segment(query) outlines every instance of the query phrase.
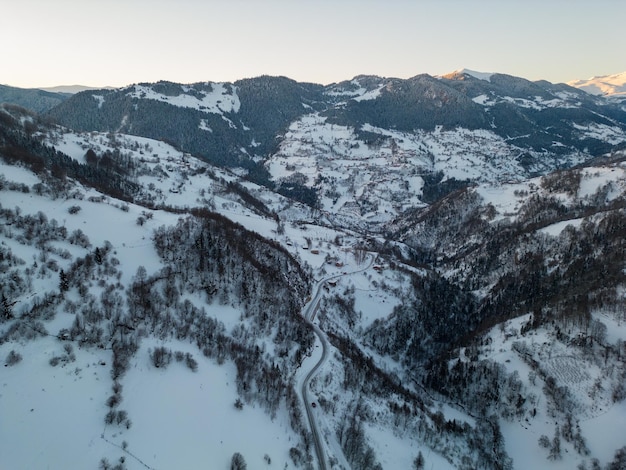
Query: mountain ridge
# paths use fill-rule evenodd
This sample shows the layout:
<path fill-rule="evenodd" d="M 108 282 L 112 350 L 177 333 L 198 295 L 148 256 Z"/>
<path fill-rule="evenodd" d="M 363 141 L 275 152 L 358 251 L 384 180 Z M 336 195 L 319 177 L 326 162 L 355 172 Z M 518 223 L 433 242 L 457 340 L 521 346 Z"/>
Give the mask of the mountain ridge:
<path fill-rule="evenodd" d="M 107 86 L 102 87 L 98 87 L 83 85 L 76 84 L 74 85 L 61 85 L 49 87 L 43 87 L 37 88 L 45 91 L 61 93 L 74 94 L 84 91 L 106 89 L 115 89 L 115 87 Z"/>
<path fill-rule="evenodd" d="M 626 111 L 617 105 L 563 84 L 536 82 L 501 74 L 491 74 L 488 81 L 465 73 L 458 73 L 448 78 L 438 78 L 423 74 L 407 79 L 362 76 L 327 86 L 297 82 L 285 77 L 260 77 L 229 83 L 204 82 L 188 85 L 165 82 L 134 85 L 119 89 L 78 93 L 45 114 L 66 126 L 82 131 L 125 132 L 168 141 L 177 147 L 218 165 L 246 172 L 250 179 L 314 206 L 321 203 L 324 210 L 330 209 L 325 196 L 334 194 L 333 183 L 317 179 L 311 166 L 316 163 L 305 155 L 318 155 L 333 166 L 346 159 L 373 158 L 378 148 L 390 146 L 403 162 L 409 158 L 427 182 L 443 171 L 438 180 L 465 179 L 446 149 L 454 148 L 452 142 L 483 140 L 483 144 L 490 142 L 479 164 L 490 167 L 492 175 L 502 181 L 529 176 L 577 164 L 626 145 Z M 506 155 L 506 166 L 492 162 L 494 156 Z M 316 142 L 299 135 L 301 131 L 316 135 Z M 458 167 L 469 169 L 470 161 Z"/>

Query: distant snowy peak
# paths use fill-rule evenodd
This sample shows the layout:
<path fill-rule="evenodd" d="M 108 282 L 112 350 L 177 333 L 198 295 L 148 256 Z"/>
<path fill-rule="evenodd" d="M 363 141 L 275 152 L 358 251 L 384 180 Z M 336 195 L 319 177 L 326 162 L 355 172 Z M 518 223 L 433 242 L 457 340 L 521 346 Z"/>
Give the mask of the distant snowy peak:
<path fill-rule="evenodd" d="M 178 107 L 194 109 L 208 113 L 220 114 L 238 112 L 240 107 L 240 101 L 237 93 L 237 89 L 234 85 L 223 83 L 214 83 L 210 82 L 190 85 L 185 85 L 166 82 L 159 82 L 154 84 L 140 84 L 129 87 L 127 95 L 134 98 L 154 100 L 164 102 Z"/>
<path fill-rule="evenodd" d="M 452 79 L 457 79 L 461 78 L 465 76 L 470 76 L 480 80 L 490 82 L 492 77 L 495 73 L 473 71 L 469 69 L 463 68 L 464 69 L 457 70 L 448 74 L 440 76 L 441 78 Z"/>
<path fill-rule="evenodd" d="M 626 97 L 626 72 L 622 72 L 617 74 L 593 77 L 585 80 L 574 80 L 567 83 L 569 85 L 580 89 L 588 93 L 595 95 L 602 95 L 610 97 Z"/>

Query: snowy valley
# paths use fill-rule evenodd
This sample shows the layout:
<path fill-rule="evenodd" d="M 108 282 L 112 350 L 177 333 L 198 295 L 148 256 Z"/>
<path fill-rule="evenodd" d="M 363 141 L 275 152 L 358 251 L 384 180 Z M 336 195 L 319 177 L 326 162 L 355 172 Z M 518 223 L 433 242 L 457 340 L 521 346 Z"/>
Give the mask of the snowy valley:
<path fill-rule="evenodd" d="M 626 460 L 626 269 L 626 111 L 621 103 L 568 87 L 464 70 L 442 77 L 419 76 L 407 81 L 363 76 L 326 87 L 265 76 L 229 84 L 139 84 L 122 89 L 81 92 L 40 115 L 9 104 L 0 107 L 0 468 L 198 469 L 202 468 L 465 469 L 621 469 Z"/>

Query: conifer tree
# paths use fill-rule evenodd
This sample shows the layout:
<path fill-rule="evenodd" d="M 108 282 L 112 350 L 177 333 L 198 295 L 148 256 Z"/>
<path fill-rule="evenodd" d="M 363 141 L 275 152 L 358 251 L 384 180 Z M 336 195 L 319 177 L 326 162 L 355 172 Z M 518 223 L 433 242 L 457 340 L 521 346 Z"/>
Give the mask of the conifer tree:
<path fill-rule="evenodd" d="M 66 292 L 69 288 L 69 280 L 66 273 L 62 269 L 59 274 L 59 288 L 61 292 Z"/>

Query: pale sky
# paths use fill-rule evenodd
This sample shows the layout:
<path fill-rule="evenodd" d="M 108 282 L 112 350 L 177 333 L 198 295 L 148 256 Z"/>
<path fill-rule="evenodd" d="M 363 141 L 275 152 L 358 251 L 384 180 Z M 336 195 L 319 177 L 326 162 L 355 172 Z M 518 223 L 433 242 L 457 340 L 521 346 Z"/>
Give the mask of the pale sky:
<path fill-rule="evenodd" d="M 626 71 L 626 0 L 247 0 L 0 0 L 0 84 L 22 87 L 47 87 L 61 85 L 118 86 L 162 80 L 189 83 L 204 81 L 229 81 L 262 75 L 283 75 L 298 80 L 325 84 L 350 79 L 359 74 L 406 78 L 422 73 L 437 75 L 463 68 L 479 71 L 507 73 L 532 80 L 545 79 L 555 83 Z"/>

